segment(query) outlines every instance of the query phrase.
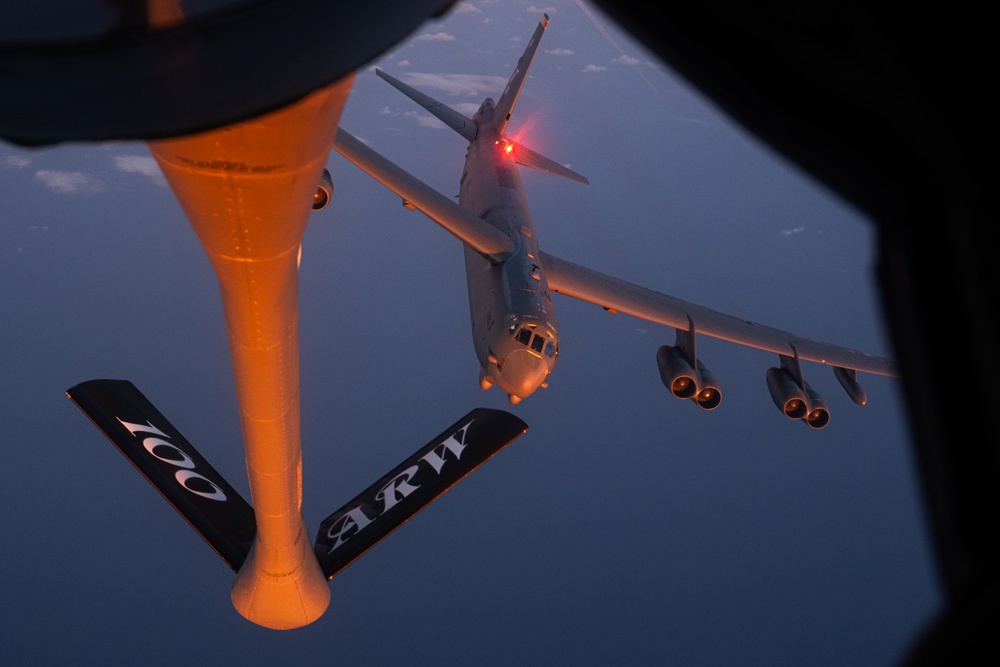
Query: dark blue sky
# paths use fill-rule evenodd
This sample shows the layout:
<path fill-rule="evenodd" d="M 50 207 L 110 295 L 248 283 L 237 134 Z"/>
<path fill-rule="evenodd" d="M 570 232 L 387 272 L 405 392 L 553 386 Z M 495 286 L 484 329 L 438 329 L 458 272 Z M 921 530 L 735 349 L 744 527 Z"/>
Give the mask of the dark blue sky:
<path fill-rule="evenodd" d="M 772 355 L 700 338 L 699 354 L 723 384 L 723 405 L 710 414 L 669 396 L 656 371 L 655 351 L 674 332 L 557 296 L 563 347 L 550 387 L 511 409 L 501 393 L 478 389 L 460 243 L 334 153 L 328 163 L 337 189 L 331 207 L 314 216 L 306 233 L 300 277 L 305 518 L 313 526 L 473 406 L 509 408 L 530 424 L 527 434 L 331 582 L 332 600 L 327 615 L 311 626 L 286 633 L 261 629 L 238 616 L 228 598 L 233 575 L 63 394 L 72 384 L 97 377 L 130 378 L 247 498 L 241 437 L 217 286 L 205 255 L 143 144 L 75 145 L 27 151 L 0 142 L 0 342 L 3 350 L 0 416 L 6 428 L 0 472 L 2 632 L 7 664 L 121 663 L 266 664 L 296 660 L 343 665 L 671 664 L 882 665 L 894 663 L 940 604 L 899 382 L 863 377 L 870 405 L 853 406 L 827 368 L 806 365 L 806 378 L 827 398 L 833 421 L 821 432 L 782 418 L 769 398 L 763 377 Z M 522 169 L 540 245 L 556 255 L 671 294 L 804 335 L 890 356 L 873 279 L 874 231 L 868 222 L 734 126 L 596 11 L 562 0 L 544 6 L 512 1 L 463 3 L 442 21 L 429 22 L 375 65 L 469 114 L 487 95 L 497 98 L 543 11 L 552 19 L 509 127 L 528 146 L 588 176 L 589 187 Z M 446 195 L 457 194 L 465 142 L 365 68 L 359 73 L 341 125 Z"/>

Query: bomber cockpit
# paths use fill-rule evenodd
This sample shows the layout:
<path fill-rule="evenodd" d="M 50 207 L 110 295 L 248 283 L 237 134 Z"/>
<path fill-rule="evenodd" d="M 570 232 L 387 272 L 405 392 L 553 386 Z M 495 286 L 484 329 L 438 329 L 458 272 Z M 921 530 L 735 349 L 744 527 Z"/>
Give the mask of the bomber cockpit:
<path fill-rule="evenodd" d="M 484 390 L 496 383 L 507 393 L 511 403 L 517 403 L 540 387 L 547 387 L 547 378 L 555 366 L 559 350 L 557 333 L 546 322 L 522 322 L 513 314 L 508 314 L 505 329 L 496 332 L 501 335 L 504 330 L 510 337 L 509 341 L 496 341 L 497 347 L 490 350 L 491 365 L 481 367 L 480 385 Z M 503 350 L 501 359 L 493 353 L 493 349 Z"/>
<path fill-rule="evenodd" d="M 558 353 L 558 343 L 555 339 L 548 336 L 542 331 L 537 330 L 537 325 L 530 324 L 519 327 L 515 324 L 509 328 L 513 338 L 519 343 L 533 351 L 536 355 L 551 358 L 555 357 Z"/>

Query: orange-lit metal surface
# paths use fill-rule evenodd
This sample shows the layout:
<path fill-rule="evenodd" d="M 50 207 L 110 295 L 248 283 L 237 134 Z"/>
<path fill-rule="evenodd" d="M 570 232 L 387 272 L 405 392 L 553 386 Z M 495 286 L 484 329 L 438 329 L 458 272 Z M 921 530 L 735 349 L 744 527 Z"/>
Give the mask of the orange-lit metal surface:
<path fill-rule="evenodd" d="M 231 593 L 235 607 L 247 619 L 270 628 L 285 629 L 306 625 L 322 615 L 329 603 L 329 587 L 317 563 L 301 514 L 301 452 L 300 431 L 297 263 L 300 245 L 331 142 L 354 78 L 349 76 L 281 110 L 242 123 L 187 137 L 150 142 L 149 146 L 211 260 L 218 279 L 228 332 L 230 351 L 246 451 L 247 470 L 258 529 L 252 553 L 239 572 Z"/>

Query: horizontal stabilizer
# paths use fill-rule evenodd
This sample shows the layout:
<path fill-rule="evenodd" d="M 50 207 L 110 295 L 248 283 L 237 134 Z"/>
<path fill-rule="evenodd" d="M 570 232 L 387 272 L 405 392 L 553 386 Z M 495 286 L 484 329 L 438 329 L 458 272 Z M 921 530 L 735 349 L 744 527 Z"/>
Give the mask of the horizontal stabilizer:
<path fill-rule="evenodd" d="M 517 163 L 526 166 L 545 172 L 557 175 L 584 184 L 589 184 L 589 180 L 580 174 L 516 142 L 508 142 L 513 148 L 513 153 Z"/>
<path fill-rule="evenodd" d="M 333 577 L 527 430 L 527 425 L 514 415 L 500 410 L 478 408 L 470 412 L 322 522 L 315 543 L 315 552 L 323 571 L 328 578 Z"/>
<path fill-rule="evenodd" d="M 381 70 L 376 68 L 376 74 L 419 104 L 436 117 L 453 129 L 470 142 L 474 140 L 477 134 L 477 125 L 469 118 L 457 111 L 404 83 Z"/>
<path fill-rule="evenodd" d="M 256 532 L 256 523 L 253 509 L 166 419 L 133 384 L 127 381 L 102 379 L 81 383 L 69 389 L 66 393 L 77 405 L 163 496 L 209 544 L 234 571 L 238 571 L 248 554 Z"/>

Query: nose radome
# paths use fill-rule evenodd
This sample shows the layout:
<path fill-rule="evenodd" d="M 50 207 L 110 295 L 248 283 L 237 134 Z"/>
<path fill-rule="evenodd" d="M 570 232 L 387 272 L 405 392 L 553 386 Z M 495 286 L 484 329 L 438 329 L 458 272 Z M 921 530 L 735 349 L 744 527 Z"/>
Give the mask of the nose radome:
<path fill-rule="evenodd" d="M 548 367 L 544 360 L 525 350 L 519 350 L 510 354 L 505 362 L 501 373 L 502 387 L 508 394 L 519 399 L 523 399 L 529 396 L 546 380 L 548 373 Z"/>

